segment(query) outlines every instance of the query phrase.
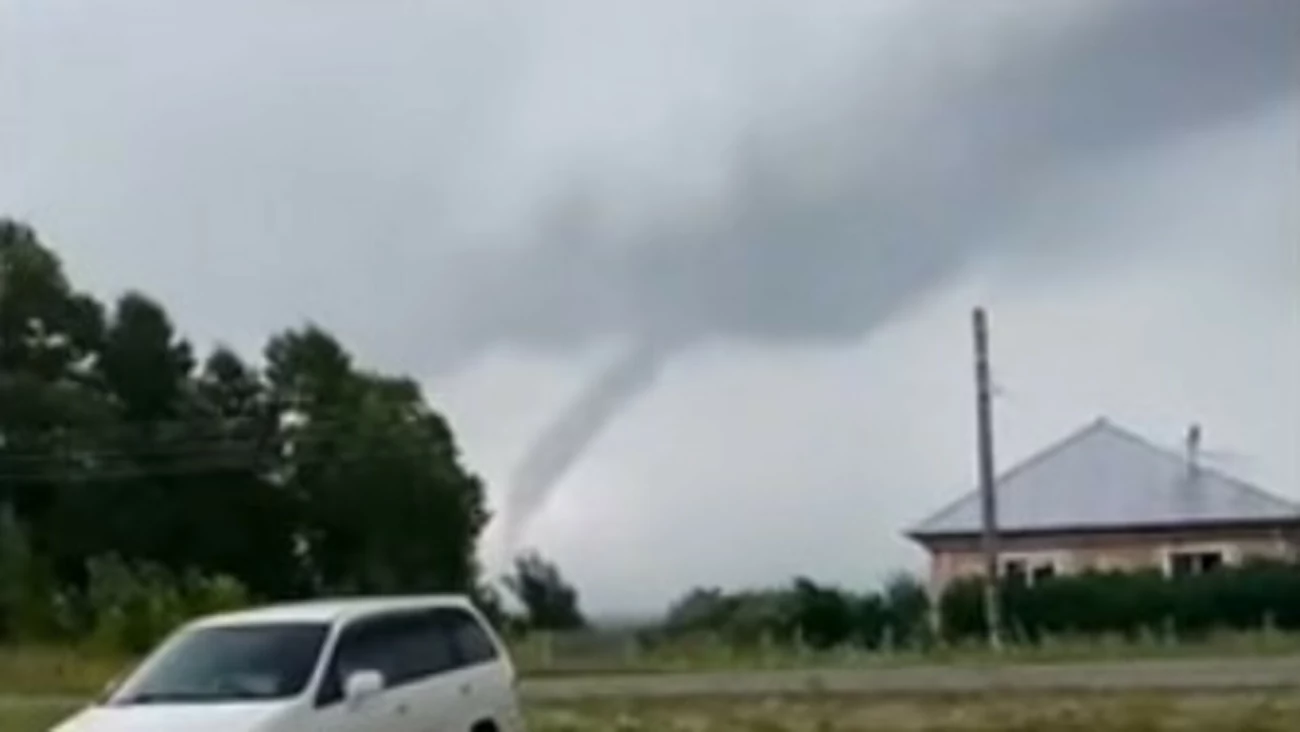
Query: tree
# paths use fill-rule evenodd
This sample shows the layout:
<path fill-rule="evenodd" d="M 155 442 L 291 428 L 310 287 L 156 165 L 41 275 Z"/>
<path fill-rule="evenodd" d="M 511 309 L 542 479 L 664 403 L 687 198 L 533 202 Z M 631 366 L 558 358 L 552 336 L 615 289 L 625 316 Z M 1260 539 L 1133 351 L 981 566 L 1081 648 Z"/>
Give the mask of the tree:
<path fill-rule="evenodd" d="M 304 536 L 310 568 L 318 589 L 334 592 L 470 591 L 477 580 L 475 545 L 488 519 L 481 481 L 463 467 L 452 432 L 441 416 L 428 407 L 418 386 L 411 380 L 355 371 L 350 356 L 335 339 L 317 327 L 277 335 L 266 348 L 273 398 L 283 411 L 285 467 L 284 476 L 291 491 L 304 505 Z"/>
<path fill-rule="evenodd" d="M 161 432 L 181 416 L 186 407 L 186 391 L 195 364 L 190 344 L 177 336 L 173 325 L 163 306 L 144 295 L 132 292 L 119 299 L 107 329 L 96 368 L 125 424 L 136 429 L 139 436 Z"/>
<path fill-rule="evenodd" d="M 186 489 L 192 476 L 180 474 L 192 470 L 194 457 L 201 452 L 200 432 L 185 419 L 189 413 L 188 389 L 193 363 L 190 346 L 177 336 L 167 314 L 160 305 L 139 293 L 128 293 L 117 302 L 92 369 L 114 422 L 97 431 L 86 461 L 87 475 L 69 475 L 62 496 L 59 533 L 69 537 L 72 555 L 78 559 L 116 551 L 129 560 L 157 562 L 176 569 L 194 564 L 193 555 L 206 537 L 188 531 L 197 493 Z"/>
<path fill-rule="evenodd" d="M 715 631 L 725 625 L 734 611 L 734 602 L 721 588 L 694 588 L 670 606 L 662 623 L 667 632 L 680 634 L 707 631 Z"/>
<path fill-rule="evenodd" d="M 0 411 L 0 506 L 12 507 L 17 521 L 40 530 L 30 532 L 35 550 L 48 549 L 51 534 L 48 522 L 57 501 L 66 454 L 88 426 L 102 423 L 106 416 L 101 399 L 88 382 L 89 366 L 102 342 L 104 326 L 102 308 L 91 297 L 73 290 L 56 255 L 41 244 L 31 227 L 0 217 L 0 404 L 5 405 Z"/>
<path fill-rule="evenodd" d="M 49 614 L 49 601 L 45 596 L 50 588 L 42 583 L 37 563 L 23 528 L 18 522 L 12 509 L 8 507 L 0 507 L 0 641 L 29 633 L 34 625 L 40 622 L 41 616 Z"/>
<path fill-rule="evenodd" d="M 89 296 L 75 291 L 66 278 L 61 262 L 55 254 L 40 243 L 33 229 L 23 224 L 0 217 L 0 371 L 7 373 L 28 372 L 53 382 L 66 376 L 68 371 L 99 346 L 103 330 L 102 308 Z"/>
<path fill-rule="evenodd" d="M 504 579 L 505 584 L 525 608 L 530 629 L 560 631 L 578 629 L 586 626 L 586 621 L 580 608 L 578 592 L 562 575 L 557 565 L 547 560 L 535 551 L 516 558 L 512 573 Z"/>
<path fill-rule="evenodd" d="M 9 567 L 19 561 L 50 586 L 42 596 L 78 597 L 93 605 L 91 586 L 102 587 L 105 566 L 121 569 L 112 576 L 142 574 L 164 595 L 188 592 L 161 587 L 172 581 L 192 587 L 245 587 L 259 598 L 285 598 L 316 592 L 471 591 L 480 584 L 474 546 L 488 520 L 481 481 L 464 465 L 450 425 L 428 403 L 413 379 L 361 370 L 343 344 L 319 326 L 284 331 L 267 342 L 264 365 L 247 362 L 227 347 L 200 355 L 180 333 L 162 303 L 134 291 L 116 300 L 109 317 L 100 302 L 72 287 L 57 256 L 25 225 L 0 218 L 0 431 L 0 517 L 8 516 L 0 541 Z M 0 587 L 0 607 L 15 607 L 13 584 Z"/>
<path fill-rule="evenodd" d="M 229 349 L 217 348 L 208 358 L 195 379 L 192 397 L 197 415 L 191 417 L 196 443 L 205 446 L 202 460 L 191 459 L 191 465 L 203 469 L 189 475 L 193 505 L 201 510 L 189 512 L 186 532 L 202 538 L 191 556 L 193 564 L 211 572 L 234 576 L 259 596 L 278 598 L 301 594 L 306 588 L 303 568 L 296 551 L 296 538 L 302 529 L 303 507 L 277 477 L 282 462 L 279 453 L 279 416 L 257 371 Z"/>
<path fill-rule="evenodd" d="M 891 641 L 896 644 L 906 646 L 928 637 L 930 602 L 926 587 L 912 573 L 900 572 L 891 576 L 886 582 L 883 601 L 888 617 L 888 625 L 891 630 Z"/>
<path fill-rule="evenodd" d="M 792 594 L 795 605 L 795 623 L 803 642 L 815 649 L 824 650 L 846 643 L 853 635 L 854 611 L 852 598 L 834 587 L 822 587 L 807 578 L 797 578 L 794 583 Z"/>

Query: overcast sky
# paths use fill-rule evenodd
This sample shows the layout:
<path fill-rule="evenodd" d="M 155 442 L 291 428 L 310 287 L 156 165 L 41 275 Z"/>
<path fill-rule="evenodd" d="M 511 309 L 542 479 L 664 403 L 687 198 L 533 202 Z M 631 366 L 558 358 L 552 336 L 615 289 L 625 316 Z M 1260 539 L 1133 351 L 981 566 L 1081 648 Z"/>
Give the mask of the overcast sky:
<path fill-rule="evenodd" d="M 992 314 L 1000 462 L 1005 466 L 1102 414 L 1158 442 L 1177 445 L 1189 421 L 1202 422 L 1212 460 L 1283 495 L 1300 496 L 1300 3 L 1288 0 L 431 0 L 0 0 L 0 212 L 30 221 L 63 256 L 76 280 L 106 296 L 137 286 L 161 298 L 197 342 L 228 341 L 251 354 L 271 331 L 311 318 L 339 332 L 366 362 L 419 375 L 460 432 L 471 465 L 489 480 L 494 506 L 530 516 L 517 538 L 557 558 L 597 611 L 653 610 L 692 584 L 744 585 L 782 581 L 797 573 L 863 586 L 922 560 L 899 532 L 974 483 L 969 308 L 983 302 Z M 491 565 L 502 558 L 499 526 L 484 547 Z M 632 364 L 635 377 L 601 381 L 613 365 Z"/>

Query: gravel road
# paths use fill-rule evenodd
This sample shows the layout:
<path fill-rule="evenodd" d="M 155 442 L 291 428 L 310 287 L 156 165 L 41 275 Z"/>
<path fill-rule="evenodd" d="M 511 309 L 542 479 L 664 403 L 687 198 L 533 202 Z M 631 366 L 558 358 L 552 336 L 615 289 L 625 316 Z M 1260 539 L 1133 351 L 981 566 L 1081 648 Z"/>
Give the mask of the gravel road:
<path fill-rule="evenodd" d="M 792 671 L 590 676 L 526 680 L 523 684 L 524 697 L 535 700 L 565 700 L 601 697 L 669 697 L 699 695 L 767 695 L 812 692 L 847 694 L 906 694 L 1050 691 L 1219 691 L 1300 688 L 1300 657 L 1262 659 L 1145 661 L 982 667 L 944 666 L 862 670 Z"/>

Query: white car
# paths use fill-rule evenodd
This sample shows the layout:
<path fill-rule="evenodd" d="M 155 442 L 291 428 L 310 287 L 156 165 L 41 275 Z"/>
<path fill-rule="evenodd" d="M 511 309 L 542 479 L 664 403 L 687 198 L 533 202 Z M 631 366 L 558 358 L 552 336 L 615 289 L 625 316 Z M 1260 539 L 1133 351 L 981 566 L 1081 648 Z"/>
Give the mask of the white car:
<path fill-rule="evenodd" d="M 276 606 L 205 618 L 180 629 L 99 702 L 56 727 L 52 732 L 522 732 L 524 726 L 517 698 L 515 670 L 501 641 L 467 598 L 451 596 L 351 599 Z"/>

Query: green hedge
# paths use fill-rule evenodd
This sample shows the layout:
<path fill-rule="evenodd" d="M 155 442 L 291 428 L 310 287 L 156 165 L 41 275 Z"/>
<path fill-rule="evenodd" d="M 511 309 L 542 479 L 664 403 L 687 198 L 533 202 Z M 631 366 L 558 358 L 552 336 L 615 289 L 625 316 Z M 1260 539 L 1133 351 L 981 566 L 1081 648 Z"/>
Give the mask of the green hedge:
<path fill-rule="evenodd" d="M 1202 575 L 1169 579 L 1158 573 L 1094 573 L 1056 578 L 1029 586 L 1010 582 L 1001 587 L 1006 629 L 1016 641 L 1035 643 L 1046 637 L 1111 635 L 1135 639 L 1156 634 L 1191 640 L 1218 631 L 1241 631 L 1271 629 L 1300 630 L 1300 567 L 1292 564 L 1256 563 L 1238 568 L 1227 568 Z M 951 642 L 982 637 L 986 631 L 982 600 L 983 581 L 967 580 L 952 585 L 941 600 L 940 611 L 945 634 Z"/>

